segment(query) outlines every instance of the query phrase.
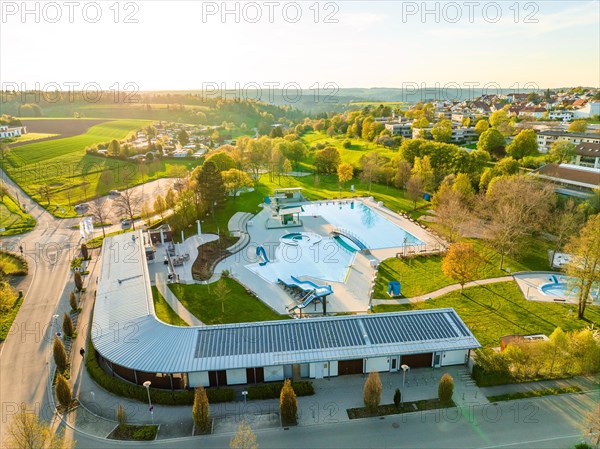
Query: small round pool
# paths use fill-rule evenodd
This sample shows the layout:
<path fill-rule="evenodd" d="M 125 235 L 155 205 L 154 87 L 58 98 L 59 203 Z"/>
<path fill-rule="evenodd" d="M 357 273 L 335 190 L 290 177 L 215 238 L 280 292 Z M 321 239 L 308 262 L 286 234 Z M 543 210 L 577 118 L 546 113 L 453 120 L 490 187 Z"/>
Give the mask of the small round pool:
<path fill-rule="evenodd" d="M 316 233 L 306 232 L 295 232 L 291 233 L 285 234 L 279 239 L 281 243 L 289 245 L 297 246 L 301 244 L 312 245 L 317 243 L 321 241 L 322 237 Z"/>

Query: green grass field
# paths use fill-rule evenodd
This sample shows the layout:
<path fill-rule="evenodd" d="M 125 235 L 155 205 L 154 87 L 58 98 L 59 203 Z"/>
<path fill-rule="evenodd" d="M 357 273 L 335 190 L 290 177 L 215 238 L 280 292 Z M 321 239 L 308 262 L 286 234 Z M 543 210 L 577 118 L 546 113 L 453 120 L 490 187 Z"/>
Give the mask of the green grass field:
<path fill-rule="evenodd" d="M 22 211 L 15 199 L 7 195 L 0 202 L 0 229 L 4 228 L 4 231 L 0 232 L 0 236 L 5 236 L 19 234 L 29 231 L 34 228 L 36 223 L 35 219 L 28 214 Z"/>
<path fill-rule="evenodd" d="M 445 276 L 442 271 L 442 256 L 431 256 L 429 257 L 417 257 L 413 259 L 403 259 L 393 258 L 385 260 L 380 264 L 375 287 L 374 298 L 385 299 L 391 298 L 387 295 L 387 286 L 389 281 L 401 281 L 401 292 L 404 297 L 410 297 L 419 296 L 458 282 Z M 538 238 L 532 239 L 525 246 L 524 254 L 517 258 L 505 257 L 504 268 L 509 268 L 511 272 L 522 271 L 547 271 L 551 269 L 549 264 L 548 253 L 552 243 Z M 482 255 L 485 261 L 477 278 L 482 279 L 505 276 L 507 272 L 499 269 L 500 256 L 497 252 L 485 245 L 483 241 L 472 239 L 466 240 L 473 243 L 478 253 Z"/>
<path fill-rule="evenodd" d="M 0 313 L 0 341 L 5 340 L 15 319 L 18 312 L 23 302 L 23 296 L 17 295 L 14 299 L 13 305 L 5 312 Z"/>
<path fill-rule="evenodd" d="M 85 154 L 84 150 L 86 146 L 115 139 L 121 139 L 152 122 L 140 120 L 116 120 L 92 126 L 85 134 L 56 140 L 28 144 L 13 149 L 7 158 L 6 170 L 9 176 L 23 188 L 31 197 L 58 217 L 68 217 L 77 216 L 72 206 L 100 195 L 106 195 L 111 189 L 120 189 L 168 176 L 175 166 L 190 168 L 199 162 L 168 159 L 157 160 L 149 164 L 141 164 Z M 50 191 L 50 203 L 40 190 L 41 186 L 48 186 Z"/>
<path fill-rule="evenodd" d="M 166 301 L 155 286 L 152 286 L 152 293 L 155 311 L 157 317 L 162 321 L 168 324 L 179 326 L 189 326 L 184 320 L 179 317 Z"/>
<path fill-rule="evenodd" d="M 557 326 L 566 331 L 584 328 L 593 324 L 596 328 L 600 323 L 600 307 L 594 306 L 588 306 L 585 315 L 587 320 L 577 320 L 577 307 L 573 305 L 530 301 L 526 301 L 515 281 L 475 287 L 465 289 L 464 295 L 457 291 L 429 300 L 412 304 L 400 305 L 378 305 L 373 308 L 375 312 L 384 312 L 429 309 L 449 307 L 453 307 L 481 344 L 485 347 L 500 346 L 499 338 L 504 335 L 511 334 L 535 334 L 539 333 L 550 335 Z"/>
<path fill-rule="evenodd" d="M 260 300 L 247 292 L 245 288 L 236 281 L 230 278 L 224 278 L 228 288 L 231 290 L 224 303 L 224 314 L 222 310 L 222 305 L 213 295 L 215 284 L 172 284 L 168 286 L 184 306 L 202 322 L 209 325 L 218 324 L 263 321 L 287 319 L 290 317 L 277 314 Z"/>
<path fill-rule="evenodd" d="M 375 288 L 374 298 L 386 299 L 390 297 L 387 294 L 387 286 L 389 281 L 401 281 L 401 292 L 404 297 L 413 297 L 422 295 L 439 289 L 445 286 L 458 283 L 456 281 L 444 275 L 441 268 L 442 262 L 442 256 L 421 256 L 411 259 L 401 259 L 395 258 L 384 260 L 379 267 Z M 506 275 L 507 273 L 498 269 L 495 264 L 486 263 L 483 266 L 479 275 L 479 279 L 498 277 Z"/>
<path fill-rule="evenodd" d="M 59 134 L 39 133 L 28 133 L 14 139 L 12 139 L 11 144 L 15 143 L 19 143 L 30 142 L 46 138 L 57 136 Z"/>
<path fill-rule="evenodd" d="M 364 140 L 356 138 L 349 139 L 345 136 L 338 136 L 330 137 L 324 132 L 311 131 L 302 135 L 302 139 L 308 147 L 320 143 L 337 148 L 340 153 L 342 162 L 346 162 L 358 167 L 360 159 L 363 155 L 373 151 L 378 153 L 382 156 L 391 159 L 397 154 L 397 152 Z M 343 147 L 343 143 L 347 140 L 352 141 L 352 146 L 347 149 Z M 312 157 L 308 157 L 307 163 L 312 166 Z"/>
<path fill-rule="evenodd" d="M 15 275 L 18 276 L 23 276 L 27 274 L 28 270 L 28 265 L 25 259 L 20 256 L 14 254 L 6 251 L 0 251 L 0 272 L 2 272 L 6 275 L 11 276 Z"/>

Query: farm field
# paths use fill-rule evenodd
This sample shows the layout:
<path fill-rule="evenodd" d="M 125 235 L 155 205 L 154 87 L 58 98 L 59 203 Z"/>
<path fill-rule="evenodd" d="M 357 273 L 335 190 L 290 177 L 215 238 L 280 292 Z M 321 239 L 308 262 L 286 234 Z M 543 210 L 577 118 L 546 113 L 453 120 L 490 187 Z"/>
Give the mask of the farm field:
<path fill-rule="evenodd" d="M 9 145 L 14 146 L 18 144 L 22 144 L 29 143 L 33 141 L 38 141 L 43 139 L 48 140 L 51 138 L 59 136 L 59 134 L 45 133 L 29 132 L 17 138 L 12 139 L 12 142 L 9 143 Z"/>
<path fill-rule="evenodd" d="M 0 236 L 3 236 L 19 234 L 29 231 L 35 226 L 36 222 L 30 215 L 22 211 L 15 199 L 7 195 L 2 199 L 0 199 L 0 229 L 4 228 L 4 231 L 0 232 Z"/>
<path fill-rule="evenodd" d="M 465 289 L 464 295 L 457 291 L 429 300 L 412 304 L 394 305 L 378 305 L 373 308 L 378 313 L 384 312 L 429 309 L 450 307 L 454 308 L 461 318 L 473 333 L 483 347 L 492 347 L 501 345 L 499 339 L 502 335 L 516 334 L 529 335 L 541 333 L 549 336 L 556 327 L 561 327 L 564 331 L 568 331 L 584 328 L 591 325 L 598 326 L 600 322 L 600 307 L 594 306 L 588 306 L 586 310 L 586 320 L 578 320 L 577 315 L 577 307 L 573 305 L 531 301 L 526 301 L 515 281 L 475 287 Z"/>
<path fill-rule="evenodd" d="M 184 166 L 190 169 L 196 162 L 168 159 L 157 160 L 150 164 L 137 164 L 132 162 L 85 154 L 84 148 L 90 145 L 115 139 L 121 139 L 152 122 L 140 120 L 116 120 L 93 125 L 84 134 L 43 142 L 33 143 L 14 148 L 7 157 L 6 172 L 16 182 L 36 201 L 56 216 L 61 217 L 70 217 L 77 216 L 73 208 L 77 204 L 97 196 L 106 195 L 112 189 L 122 189 L 167 176 L 175 166 Z M 48 185 L 48 196 L 41 188 Z M 62 126 L 66 127 L 69 123 L 65 121 Z M 68 121 L 78 122 L 79 118 Z"/>

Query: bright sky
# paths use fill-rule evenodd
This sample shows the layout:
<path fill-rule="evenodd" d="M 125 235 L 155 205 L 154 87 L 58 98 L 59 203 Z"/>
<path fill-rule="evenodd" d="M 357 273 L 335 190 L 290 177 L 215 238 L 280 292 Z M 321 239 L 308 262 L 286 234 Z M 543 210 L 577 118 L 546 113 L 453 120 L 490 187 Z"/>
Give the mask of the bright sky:
<path fill-rule="evenodd" d="M 504 87 L 522 86 L 528 82 L 547 87 L 600 84 L 600 14 L 598 1 L 449 2 L 351 1 L 320 2 L 306 1 L 241 2 L 155 1 L 116 2 L 112 0 L 95 2 L 75 1 L 75 7 L 64 1 L 24 3 L 32 12 L 24 15 L 23 2 L 3 0 L 1 4 L 0 33 L 0 80 L 5 90 L 9 83 L 24 83 L 28 89 L 36 88 L 35 83 L 56 83 L 64 89 L 67 82 L 97 83 L 104 89 L 111 89 L 115 84 L 134 83 L 142 90 L 167 89 L 198 89 L 207 83 L 226 83 L 226 87 L 265 85 L 270 82 L 297 83 L 304 87 L 331 82 L 341 87 L 402 87 L 404 83 L 457 85 L 496 83 Z M 232 11 L 222 18 L 225 7 Z"/>

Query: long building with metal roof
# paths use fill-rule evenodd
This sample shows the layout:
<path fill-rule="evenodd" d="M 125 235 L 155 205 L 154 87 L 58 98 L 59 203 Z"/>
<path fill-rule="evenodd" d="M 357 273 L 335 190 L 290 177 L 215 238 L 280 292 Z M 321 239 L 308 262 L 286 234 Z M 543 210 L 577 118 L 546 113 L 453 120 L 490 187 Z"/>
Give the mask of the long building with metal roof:
<path fill-rule="evenodd" d="M 345 316 L 194 327 L 173 326 L 160 321 L 155 314 L 142 231 L 135 231 L 106 238 L 103 244 L 93 320 L 92 341 L 104 367 L 127 380 L 138 384 L 151 379 L 154 386 L 168 388 L 186 388 L 200 385 L 215 386 L 273 381 L 289 378 L 317 378 L 374 371 L 398 371 L 402 363 L 413 367 L 464 364 L 471 349 L 480 347 L 479 342 L 452 308 L 403 312 Z"/>

